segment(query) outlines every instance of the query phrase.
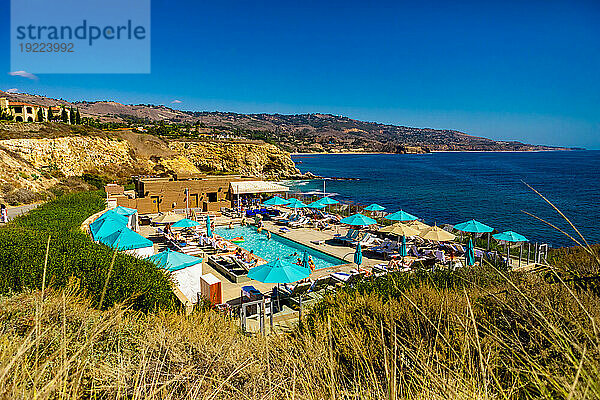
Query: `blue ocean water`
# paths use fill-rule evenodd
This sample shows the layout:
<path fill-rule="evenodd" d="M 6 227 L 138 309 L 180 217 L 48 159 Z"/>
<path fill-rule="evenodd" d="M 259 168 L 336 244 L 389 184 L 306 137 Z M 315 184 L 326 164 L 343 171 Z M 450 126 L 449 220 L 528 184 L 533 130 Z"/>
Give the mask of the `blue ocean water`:
<path fill-rule="evenodd" d="M 547 243 L 554 247 L 574 245 L 573 241 L 561 233 L 521 211 L 528 211 L 578 237 L 563 218 L 521 181 L 526 182 L 552 201 L 574 224 L 590 243 L 600 243 L 600 151 L 556 151 L 558 152 L 488 153 L 473 152 L 437 153 L 418 155 L 364 154 L 348 154 L 298 155 L 292 157 L 302 172 L 309 171 L 321 176 L 358 178 L 358 181 L 326 181 L 326 191 L 338 193 L 337 200 L 350 200 L 365 205 L 375 202 L 385 207 L 387 212 L 402 209 L 422 218 L 428 223 L 457 223 L 474 218 L 500 230 L 512 230 L 527 236 L 532 242 Z M 323 190 L 323 180 L 291 183 L 293 191 Z"/>

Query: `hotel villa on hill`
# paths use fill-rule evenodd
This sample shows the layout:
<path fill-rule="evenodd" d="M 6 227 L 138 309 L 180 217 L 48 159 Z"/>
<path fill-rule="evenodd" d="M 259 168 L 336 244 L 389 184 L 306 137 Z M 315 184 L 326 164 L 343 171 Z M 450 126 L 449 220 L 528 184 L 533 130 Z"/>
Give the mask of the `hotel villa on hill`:
<path fill-rule="evenodd" d="M 50 108 L 54 119 L 60 119 L 63 109 L 67 114 L 67 124 L 70 119 L 70 109 L 65 107 L 57 106 L 52 106 L 48 107 L 29 103 L 9 101 L 7 98 L 0 98 L 0 111 L 8 111 L 13 117 L 16 122 L 47 122 Z"/>

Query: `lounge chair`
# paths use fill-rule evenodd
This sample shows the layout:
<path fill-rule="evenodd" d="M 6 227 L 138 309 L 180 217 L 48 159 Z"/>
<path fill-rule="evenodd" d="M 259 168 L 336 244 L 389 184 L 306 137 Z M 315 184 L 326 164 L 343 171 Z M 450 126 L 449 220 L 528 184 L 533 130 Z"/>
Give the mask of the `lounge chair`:
<path fill-rule="evenodd" d="M 339 283 L 347 285 L 352 285 L 359 281 L 366 275 L 364 272 L 348 273 L 341 272 L 337 272 L 330 275 L 333 280 Z"/>
<path fill-rule="evenodd" d="M 440 263 L 445 264 L 447 263 L 447 260 L 444 251 L 440 250 L 435 250 L 433 253 L 435 257 Z"/>
<path fill-rule="evenodd" d="M 380 241 L 380 240 L 370 233 L 367 233 L 367 234 L 363 236 L 363 238 L 359 241 L 352 242 L 352 246 L 356 247 L 359 243 L 362 247 L 368 247 L 374 245 Z"/>
<path fill-rule="evenodd" d="M 345 244 L 354 242 L 358 240 L 359 239 L 360 231 L 356 230 L 349 230 L 349 231 L 345 237 L 340 237 L 338 238 L 341 242 Z"/>
<path fill-rule="evenodd" d="M 327 289 L 327 287 L 331 284 L 332 280 L 331 276 L 327 275 L 317 279 L 313 282 L 311 287 L 309 293 L 317 293 Z"/>
<path fill-rule="evenodd" d="M 243 296 L 246 297 L 252 301 L 253 300 L 258 300 L 262 298 L 264 296 L 262 292 L 261 292 L 253 286 L 252 285 L 248 285 L 246 286 L 242 286 L 241 291 Z"/>
<path fill-rule="evenodd" d="M 302 295 L 308 292 L 312 285 L 312 282 L 303 282 L 295 285 L 284 285 L 280 286 L 280 291 L 283 296 L 288 297 L 297 297 Z"/>
<path fill-rule="evenodd" d="M 309 218 L 305 217 L 303 217 L 299 219 L 300 220 L 289 222 L 288 225 L 289 227 L 294 228 L 299 228 L 303 227 L 309 223 L 310 222 Z"/>

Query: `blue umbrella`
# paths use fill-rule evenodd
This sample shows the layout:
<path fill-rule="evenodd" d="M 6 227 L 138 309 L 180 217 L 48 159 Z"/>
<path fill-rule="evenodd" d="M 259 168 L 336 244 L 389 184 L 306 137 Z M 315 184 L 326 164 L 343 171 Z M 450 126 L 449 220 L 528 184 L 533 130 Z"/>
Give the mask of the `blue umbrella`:
<path fill-rule="evenodd" d="M 121 215 L 128 216 L 135 214 L 138 211 L 135 209 L 129 208 L 121 206 L 119 206 L 111 210 L 114 212 Z"/>
<path fill-rule="evenodd" d="M 308 208 L 317 209 L 321 209 L 326 207 L 326 205 L 321 203 L 317 200 L 305 206 Z"/>
<path fill-rule="evenodd" d="M 147 260 L 151 262 L 160 267 L 172 272 L 194 265 L 198 264 L 202 262 L 202 258 L 195 257 L 171 250 L 167 248 L 167 250 L 156 254 L 147 258 Z"/>
<path fill-rule="evenodd" d="M 375 203 L 374 203 L 364 208 L 364 210 L 371 211 L 381 211 L 385 210 L 385 207 L 382 206 Z"/>
<path fill-rule="evenodd" d="M 310 270 L 309 257 L 309 256 L 306 250 L 305 250 L 303 254 L 303 256 L 301 265 L 302 267 L 307 269 Z"/>
<path fill-rule="evenodd" d="M 475 261 L 474 248 L 471 238 L 469 238 L 466 251 L 465 258 L 466 265 L 470 266 L 474 265 Z"/>
<path fill-rule="evenodd" d="M 354 263 L 357 264 L 357 265 L 360 270 L 360 265 L 362 264 L 363 258 L 362 251 L 360 243 L 359 243 L 356 248 L 356 250 L 354 254 Z"/>
<path fill-rule="evenodd" d="M 310 274 L 310 270 L 300 266 L 287 262 L 282 261 L 279 258 L 272 262 L 251 268 L 247 275 L 250 278 L 265 283 L 290 283 L 307 278 Z"/>
<path fill-rule="evenodd" d="M 272 206 L 281 206 L 286 205 L 290 202 L 278 196 L 274 196 L 262 203 L 265 205 Z"/>
<path fill-rule="evenodd" d="M 103 216 L 95 220 L 89 227 L 93 237 L 93 239 L 97 241 L 127 226 L 127 220 L 124 221 L 115 217 L 110 214 L 103 214 Z M 119 215 L 114 213 L 118 217 L 122 217 Z"/>
<path fill-rule="evenodd" d="M 209 214 L 208 216 L 207 214 L 206 219 L 207 235 L 208 237 L 212 237 L 213 236 L 211 228 L 211 223 Z"/>
<path fill-rule="evenodd" d="M 463 232 L 478 233 L 488 233 L 488 243 L 487 248 L 489 251 L 489 244 L 490 238 L 489 233 L 493 232 L 493 228 L 473 219 L 472 220 L 461 223 L 454 226 L 453 228 Z"/>
<path fill-rule="evenodd" d="M 500 241 L 504 241 L 505 243 L 510 242 L 521 242 L 521 248 L 519 258 L 519 266 L 521 262 L 522 243 L 528 241 L 528 239 L 522 235 L 512 231 L 504 231 L 506 232 L 498 233 L 493 235 L 494 238 Z M 507 257 L 507 263 L 510 259 L 509 247 L 510 246 L 506 245 Z"/>
<path fill-rule="evenodd" d="M 473 219 L 472 220 L 461 223 L 454 226 L 454 229 L 465 232 L 478 233 L 485 233 L 492 232 L 493 228 Z"/>
<path fill-rule="evenodd" d="M 184 218 L 179 221 L 175 222 L 172 226 L 174 228 L 186 228 L 193 227 L 201 225 L 199 222 L 191 220 L 187 218 Z"/>
<path fill-rule="evenodd" d="M 505 232 L 494 234 L 493 237 L 495 239 L 507 242 L 527 242 L 528 240 L 527 238 L 522 235 L 512 231 L 505 231 Z"/>
<path fill-rule="evenodd" d="M 321 204 L 328 205 L 338 204 L 340 202 L 336 200 L 329 197 L 324 197 L 319 200 L 318 200 Z"/>
<path fill-rule="evenodd" d="M 406 237 L 404 236 L 402 236 L 402 240 L 400 250 L 400 254 L 402 257 L 406 257 L 407 253 L 406 242 Z"/>
<path fill-rule="evenodd" d="M 286 206 L 294 209 L 302 208 L 306 207 L 306 204 L 305 204 L 301 201 L 295 198 L 291 198 L 289 201 L 289 204 Z"/>
<path fill-rule="evenodd" d="M 363 215 L 359 213 L 350 216 L 342 219 L 340 222 L 344 224 L 355 226 L 365 226 L 372 225 L 377 223 L 377 221 L 369 217 Z"/>
<path fill-rule="evenodd" d="M 130 250 L 149 247 L 153 247 L 153 243 L 148 239 L 126 227 L 121 228 L 121 229 L 101 238 L 99 241 L 118 250 Z"/>
<path fill-rule="evenodd" d="M 413 221 L 418 219 L 419 218 L 406 212 L 402 210 L 397 211 L 384 217 L 389 220 L 398 221 Z"/>

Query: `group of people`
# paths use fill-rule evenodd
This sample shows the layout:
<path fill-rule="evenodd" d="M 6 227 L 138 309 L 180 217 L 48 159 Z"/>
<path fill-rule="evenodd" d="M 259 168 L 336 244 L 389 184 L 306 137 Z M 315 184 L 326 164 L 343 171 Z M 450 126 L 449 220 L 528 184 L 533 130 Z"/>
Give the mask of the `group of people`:
<path fill-rule="evenodd" d="M 235 252 L 235 256 L 246 263 L 251 264 L 251 267 L 255 267 L 258 262 L 258 258 L 254 257 L 254 251 L 250 249 L 250 252 L 244 252 L 241 247 L 238 247 Z"/>
<path fill-rule="evenodd" d="M 5 204 L 0 204 L 0 223 L 7 223 L 8 221 L 8 217 L 7 208 Z"/>
<path fill-rule="evenodd" d="M 289 255 L 290 258 L 297 257 L 297 260 L 293 263 L 300 266 L 304 265 L 303 264 L 303 262 L 300 256 L 297 252 L 295 252 Z M 314 272 L 316 267 L 315 266 L 312 256 L 309 255 L 308 258 L 308 264 L 311 271 L 312 272 Z"/>

